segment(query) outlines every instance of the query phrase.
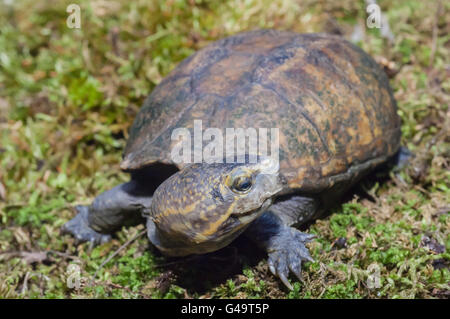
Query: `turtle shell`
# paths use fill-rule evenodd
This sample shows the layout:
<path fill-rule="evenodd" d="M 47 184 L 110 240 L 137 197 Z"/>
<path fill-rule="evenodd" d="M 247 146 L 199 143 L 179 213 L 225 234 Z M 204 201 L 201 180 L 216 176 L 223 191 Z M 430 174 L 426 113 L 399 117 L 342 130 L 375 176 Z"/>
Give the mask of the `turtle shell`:
<path fill-rule="evenodd" d="M 268 30 L 261 30 L 242 33 L 217 41 L 200 50 L 179 64 L 153 91 L 147 99 L 132 125 L 121 168 L 129 172 L 156 163 L 171 164 L 172 130 L 180 127 L 193 128 L 194 120 L 200 119 L 204 128 L 279 128 L 280 158 L 280 168 L 291 188 L 319 190 L 334 184 L 338 180 L 350 179 L 363 168 L 379 164 L 398 150 L 400 141 L 400 120 L 388 80 L 384 72 L 371 57 L 358 47 L 337 36 L 322 34 L 299 34 L 291 32 Z"/>

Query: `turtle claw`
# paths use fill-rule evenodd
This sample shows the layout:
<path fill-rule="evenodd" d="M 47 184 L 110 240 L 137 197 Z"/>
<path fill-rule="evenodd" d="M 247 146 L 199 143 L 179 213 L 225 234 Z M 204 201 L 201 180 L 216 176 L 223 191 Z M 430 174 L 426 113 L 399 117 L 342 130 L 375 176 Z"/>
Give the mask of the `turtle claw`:
<path fill-rule="evenodd" d="M 287 278 L 287 275 L 284 273 L 280 273 L 279 276 L 280 279 L 283 283 L 289 290 L 293 290 L 293 286 L 290 283 Z"/>
<path fill-rule="evenodd" d="M 97 245 L 105 243 L 111 240 L 111 235 L 99 233 L 89 227 L 88 218 L 89 211 L 87 206 L 76 206 L 75 208 L 78 213 L 75 217 L 63 225 L 61 229 L 61 234 L 70 234 L 74 236 L 77 244 L 84 242 L 89 242 L 91 247 Z"/>
<path fill-rule="evenodd" d="M 289 272 L 292 272 L 301 281 L 301 269 L 302 261 L 308 261 L 312 262 L 314 261 L 305 245 L 305 244 L 317 236 L 303 233 L 295 229 L 289 227 L 287 230 L 282 232 L 274 238 L 268 251 L 268 261 L 269 269 L 273 274 L 279 278 L 288 289 L 293 290 L 293 287 L 288 280 Z"/>

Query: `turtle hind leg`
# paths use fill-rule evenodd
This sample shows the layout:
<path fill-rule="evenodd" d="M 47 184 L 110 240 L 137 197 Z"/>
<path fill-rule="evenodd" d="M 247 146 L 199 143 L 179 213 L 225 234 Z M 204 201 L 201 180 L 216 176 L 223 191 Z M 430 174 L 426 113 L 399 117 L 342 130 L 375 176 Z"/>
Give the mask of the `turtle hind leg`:
<path fill-rule="evenodd" d="M 408 168 L 414 155 L 410 150 L 405 147 L 401 146 L 395 155 L 391 157 L 388 161 L 387 165 L 389 169 L 398 181 L 399 181 L 404 184 L 406 184 L 406 183 L 401 173 L 404 169 Z"/>
<path fill-rule="evenodd" d="M 414 155 L 408 148 L 401 146 L 395 154 L 390 157 L 383 163 L 376 167 L 371 171 L 369 175 L 371 176 L 370 180 L 376 180 L 380 182 L 384 182 L 388 180 L 391 172 L 396 176 L 400 176 L 400 172 L 409 165 Z"/>
<path fill-rule="evenodd" d="M 78 213 L 74 218 L 62 226 L 62 233 L 72 234 L 76 238 L 78 242 L 90 242 L 95 245 L 109 241 L 112 233 L 124 226 L 130 226 L 135 225 L 144 221 L 142 214 L 146 212 L 151 203 L 151 195 L 146 190 L 145 186 L 133 180 L 120 185 L 99 195 L 90 206 L 78 206 L 75 208 Z"/>
<path fill-rule="evenodd" d="M 391 165 L 394 166 L 394 170 L 399 170 L 405 167 L 409 163 L 411 159 L 414 155 L 413 154 L 408 148 L 401 146 L 398 151 L 390 160 Z"/>

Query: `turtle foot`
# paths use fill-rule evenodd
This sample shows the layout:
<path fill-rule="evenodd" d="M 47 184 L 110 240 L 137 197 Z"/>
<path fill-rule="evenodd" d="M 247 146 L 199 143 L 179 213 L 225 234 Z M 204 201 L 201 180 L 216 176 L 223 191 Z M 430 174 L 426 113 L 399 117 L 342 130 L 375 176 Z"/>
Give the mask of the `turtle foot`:
<path fill-rule="evenodd" d="M 398 151 L 394 156 L 392 159 L 392 163 L 394 166 L 394 171 L 398 171 L 402 169 L 408 165 L 410 161 L 414 156 L 413 154 L 408 148 L 401 146 Z"/>
<path fill-rule="evenodd" d="M 76 206 L 75 208 L 78 213 L 75 217 L 63 225 L 61 229 L 61 234 L 69 234 L 73 235 L 78 243 L 85 242 L 89 242 L 93 245 L 97 245 L 105 243 L 111 240 L 111 236 L 107 234 L 104 234 L 97 232 L 90 227 L 88 221 L 88 217 L 89 211 L 88 206 Z"/>
<path fill-rule="evenodd" d="M 288 227 L 272 239 L 268 250 L 268 263 L 270 271 L 276 276 L 278 276 L 283 283 L 288 289 L 292 290 L 293 288 L 288 279 L 289 273 L 290 271 L 295 274 L 298 279 L 301 280 L 301 267 L 302 261 L 314 261 L 305 245 L 308 242 L 315 238 L 315 235 L 303 233 L 291 227 Z"/>

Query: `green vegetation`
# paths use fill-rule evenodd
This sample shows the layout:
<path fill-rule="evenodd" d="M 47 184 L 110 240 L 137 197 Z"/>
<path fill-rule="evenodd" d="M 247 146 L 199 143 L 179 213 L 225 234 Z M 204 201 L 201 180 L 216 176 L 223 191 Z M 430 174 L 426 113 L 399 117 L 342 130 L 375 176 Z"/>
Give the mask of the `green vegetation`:
<path fill-rule="evenodd" d="M 306 32 L 335 32 L 350 38 L 356 24 L 364 25 L 366 15 L 363 1 L 288 1 L 284 0 L 214 1 L 191 0 L 115 1 L 76 1 L 81 6 L 82 29 L 69 29 L 66 25 L 66 6 L 74 1 L 33 1 L 24 0 L 0 7 L 0 298 L 75 298 L 96 297 L 119 298 L 184 298 L 188 297 L 275 298 L 448 298 L 450 294 L 450 243 L 449 230 L 450 184 L 449 155 L 450 27 L 449 2 L 410 0 L 378 2 L 389 20 L 394 39 L 393 43 L 382 37 L 378 29 L 366 30 L 358 44 L 383 64 L 391 80 L 403 122 L 403 143 L 417 155 L 408 167 L 399 173 L 364 181 L 359 192 L 351 196 L 327 218 L 316 222 L 308 229 L 319 237 L 309 245 L 315 262 L 304 265 L 303 282 L 294 282 L 294 290 L 289 292 L 269 272 L 264 256 L 242 241 L 208 256 L 177 260 L 162 257 L 142 235 L 103 266 L 90 286 L 90 280 L 102 262 L 128 240 L 143 230 L 143 226 L 122 229 L 112 242 L 91 249 L 88 244 L 76 245 L 72 237 L 59 235 L 59 228 L 74 215 L 73 205 L 90 203 L 96 195 L 126 180 L 128 176 L 118 169 L 129 126 L 146 96 L 177 63 L 211 41 L 245 30 L 264 27 Z M 70 264 L 78 265 L 82 276 L 80 289 L 67 288 Z M 380 275 L 375 287 L 369 288 L 374 272 Z"/>

